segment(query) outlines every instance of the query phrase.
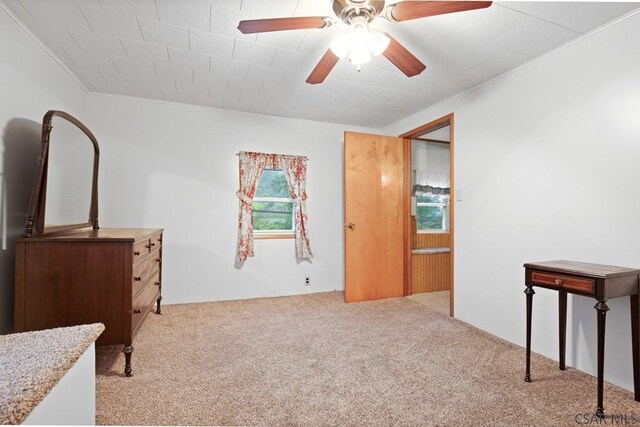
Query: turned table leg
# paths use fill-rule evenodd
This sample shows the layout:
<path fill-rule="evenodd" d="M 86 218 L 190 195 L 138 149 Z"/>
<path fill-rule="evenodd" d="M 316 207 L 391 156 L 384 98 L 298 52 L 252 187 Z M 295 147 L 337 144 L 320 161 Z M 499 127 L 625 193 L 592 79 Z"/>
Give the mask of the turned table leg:
<path fill-rule="evenodd" d="M 639 304 L 640 294 L 630 295 L 631 311 L 631 322 L 632 344 L 632 356 L 635 400 L 640 402 L 640 327 Z"/>
<path fill-rule="evenodd" d="M 559 370 L 566 370 L 565 364 L 566 346 L 566 332 L 567 292 L 562 290 L 558 292 L 559 298 Z"/>
<path fill-rule="evenodd" d="M 532 312 L 532 304 L 533 296 L 535 292 L 532 287 L 534 285 L 531 283 L 526 283 L 526 288 L 524 292 L 526 295 L 526 365 L 525 382 L 531 382 L 530 371 L 531 342 L 531 334 Z"/>
<path fill-rule="evenodd" d="M 162 296 L 160 295 L 157 300 L 157 305 L 156 314 L 162 314 L 161 311 L 161 304 Z"/>
<path fill-rule="evenodd" d="M 131 356 L 134 349 L 133 347 L 129 345 L 130 346 L 125 346 L 122 351 L 124 353 L 125 357 L 125 365 L 124 372 L 127 377 L 131 377 L 132 375 L 131 360 Z"/>
<path fill-rule="evenodd" d="M 597 403 L 596 416 L 600 418 L 604 418 L 603 399 L 603 388 L 604 366 L 604 354 L 605 336 L 606 314 L 609 308 L 605 300 L 599 300 L 597 304 L 593 307 L 597 310 L 597 333 L 598 337 L 597 341 L 598 363 L 597 390 Z"/>

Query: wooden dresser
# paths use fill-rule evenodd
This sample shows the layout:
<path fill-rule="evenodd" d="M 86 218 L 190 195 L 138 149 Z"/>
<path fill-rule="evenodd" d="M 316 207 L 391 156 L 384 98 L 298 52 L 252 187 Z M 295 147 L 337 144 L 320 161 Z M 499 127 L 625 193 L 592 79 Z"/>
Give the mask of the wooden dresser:
<path fill-rule="evenodd" d="M 155 304 L 157 314 L 161 313 L 162 267 L 162 229 L 84 228 L 46 235 L 16 239 L 15 313 L 15 332 L 21 332 L 92 323 L 103 323 L 106 329 L 97 341 L 97 345 L 124 345 L 125 363 L 125 375 L 132 376 L 131 355 L 133 351 L 133 339 Z"/>

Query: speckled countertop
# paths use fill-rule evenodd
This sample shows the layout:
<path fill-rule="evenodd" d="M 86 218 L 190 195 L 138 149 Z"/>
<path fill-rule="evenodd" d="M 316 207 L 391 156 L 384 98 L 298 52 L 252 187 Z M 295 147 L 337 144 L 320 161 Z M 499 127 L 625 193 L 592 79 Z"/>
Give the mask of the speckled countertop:
<path fill-rule="evenodd" d="M 414 254 L 431 254 L 448 253 L 450 252 L 450 248 L 446 247 L 438 247 L 434 248 L 424 248 L 412 249 L 411 253 Z"/>
<path fill-rule="evenodd" d="M 44 398 L 104 330 L 104 324 L 93 324 L 6 335 L 0 335 L 0 424 L 21 424 L 29 414 Z"/>

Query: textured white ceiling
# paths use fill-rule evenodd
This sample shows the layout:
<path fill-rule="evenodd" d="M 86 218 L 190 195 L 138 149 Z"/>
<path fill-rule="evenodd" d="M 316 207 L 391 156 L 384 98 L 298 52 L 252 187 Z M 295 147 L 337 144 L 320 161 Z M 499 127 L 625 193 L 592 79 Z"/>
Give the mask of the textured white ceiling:
<path fill-rule="evenodd" d="M 394 24 L 378 19 L 375 25 L 389 32 L 427 65 L 426 72 L 408 79 L 381 55 L 358 71 L 348 61 L 341 61 L 322 85 L 311 86 L 304 82 L 332 40 L 346 28 L 337 24 L 327 29 L 243 35 L 236 29 L 239 20 L 291 16 L 332 16 L 331 0 L 0 0 L 74 73 L 90 92 L 117 94 L 266 114 L 375 127 L 382 127 L 501 74 L 562 45 L 639 7 L 639 3 L 523 2 L 496 2 L 489 8 Z"/>

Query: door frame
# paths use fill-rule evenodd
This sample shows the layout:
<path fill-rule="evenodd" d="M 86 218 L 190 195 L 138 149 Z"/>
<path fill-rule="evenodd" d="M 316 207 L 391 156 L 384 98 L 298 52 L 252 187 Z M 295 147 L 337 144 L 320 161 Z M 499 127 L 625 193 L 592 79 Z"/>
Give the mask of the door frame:
<path fill-rule="evenodd" d="M 412 277 L 411 260 L 411 190 L 411 139 L 416 138 L 444 127 L 450 126 L 449 134 L 450 138 L 450 211 L 449 225 L 450 243 L 450 316 L 454 318 L 454 237 L 455 223 L 454 219 L 455 207 L 454 154 L 454 113 L 450 113 L 446 115 L 399 135 L 403 139 L 404 165 L 404 207 L 403 211 L 404 217 L 404 268 L 405 272 L 404 283 L 404 296 L 412 295 L 412 286 L 411 281 Z"/>

